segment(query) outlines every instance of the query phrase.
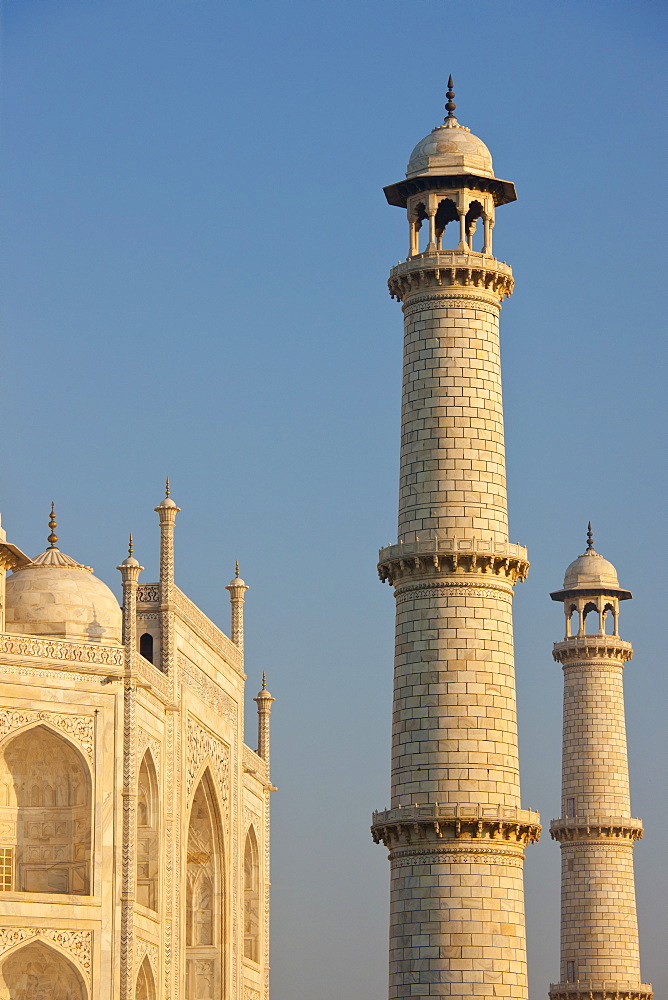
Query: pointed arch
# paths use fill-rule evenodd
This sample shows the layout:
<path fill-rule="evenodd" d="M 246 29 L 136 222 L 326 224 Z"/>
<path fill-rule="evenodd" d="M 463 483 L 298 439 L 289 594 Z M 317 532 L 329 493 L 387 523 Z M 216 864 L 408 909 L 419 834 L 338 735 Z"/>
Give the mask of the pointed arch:
<path fill-rule="evenodd" d="M 0 747 L 0 817 L 2 828 L 12 832 L 0 836 L 0 890 L 88 895 L 91 875 L 92 785 L 90 769 L 79 749 L 61 733 L 41 723 L 12 734 Z"/>
<path fill-rule="evenodd" d="M 246 837 L 244 852 L 244 957 L 256 963 L 260 961 L 260 872 L 258 843 L 254 828 L 251 824 Z"/>
<path fill-rule="evenodd" d="M 157 992 L 152 968 L 147 955 L 145 956 L 138 973 L 135 991 L 135 1000 L 157 1000 Z"/>
<path fill-rule="evenodd" d="M 210 1000 L 221 995 L 223 974 L 222 956 L 225 937 L 224 876 L 224 859 L 221 818 L 210 770 L 206 767 L 198 784 L 192 801 L 187 842 L 186 875 L 186 985 L 185 1000 Z"/>
<path fill-rule="evenodd" d="M 136 857 L 136 881 L 137 901 L 149 909 L 157 911 L 158 903 L 160 840 L 159 816 L 160 812 L 157 773 L 151 750 L 147 749 L 142 760 L 138 777 L 136 819 L 137 826 L 136 835 L 137 850 Z"/>
<path fill-rule="evenodd" d="M 40 939 L 33 940 L 14 949 L 4 956 L 0 968 L 0 996 L 23 998 L 42 997 L 67 998 L 67 1000 L 88 1000 L 88 991 L 81 975 L 74 964 L 60 952 Z"/>

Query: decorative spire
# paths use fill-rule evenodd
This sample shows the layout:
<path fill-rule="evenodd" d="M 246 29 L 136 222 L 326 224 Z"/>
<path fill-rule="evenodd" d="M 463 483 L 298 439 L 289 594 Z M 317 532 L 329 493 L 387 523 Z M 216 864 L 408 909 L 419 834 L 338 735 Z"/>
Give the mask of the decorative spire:
<path fill-rule="evenodd" d="M 169 498 L 170 496 L 170 482 L 169 477 L 166 477 L 165 486 L 165 498 Z"/>
<path fill-rule="evenodd" d="M 132 557 L 133 555 L 134 548 L 133 541 L 133 536 L 131 531 L 129 534 L 128 557 Z"/>
<path fill-rule="evenodd" d="M 51 509 L 49 521 L 49 527 L 51 532 L 47 540 L 50 543 L 49 548 L 57 548 L 56 543 L 59 537 L 55 534 L 55 530 L 57 523 L 55 516 L 55 505 L 53 501 L 51 504 Z"/>
<path fill-rule="evenodd" d="M 262 680 L 262 691 L 266 691 L 266 671 L 263 671 Z"/>
<path fill-rule="evenodd" d="M 239 573 L 239 564 L 238 560 L 235 560 L 235 578 L 238 579 L 240 574 Z"/>
<path fill-rule="evenodd" d="M 448 113 L 445 122 L 449 119 L 456 119 L 453 113 L 456 109 L 456 105 L 453 101 L 455 94 L 453 87 L 453 79 L 451 74 L 448 81 L 448 90 L 446 91 L 447 103 L 445 104 L 445 108 Z"/>
<path fill-rule="evenodd" d="M 591 521 L 588 522 L 587 539 L 587 552 L 594 552 L 593 541 L 593 534 Z"/>

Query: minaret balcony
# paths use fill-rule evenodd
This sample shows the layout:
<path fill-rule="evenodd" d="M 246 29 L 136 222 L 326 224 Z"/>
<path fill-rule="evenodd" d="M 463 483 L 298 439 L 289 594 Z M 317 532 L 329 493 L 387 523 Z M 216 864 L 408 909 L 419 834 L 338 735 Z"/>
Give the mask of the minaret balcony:
<path fill-rule="evenodd" d="M 539 815 L 536 811 L 498 805 L 452 804 L 430 803 L 373 812 L 371 832 L 375 843 L 383 842 L 388 848 L 414 842 L 467 840 L 472 841 L 495 841 L 522 846 L 538 841 L 541 829 Z"/>
<path fill-rule="evenodd" d="M 585 841 L 604 839 L 635 841 L 643 838 L 643 825 L 640 819 L 625 817 L 601 817 L 577 816 L 552 820 L 550 824 L 550 834 L 552 839 L 560 842 Z"/>
<path fill-rule="evenodd" d="M 513 584 L 526 578 L 529 567 L 526 548 L 520 545 L 488 539 L 460 539 L 449 537 L 440 537 L 434 532 L 424 536 L 415 536 L 414 540 L 404 541 L 385 547 L 379 551 L 378 571 L 380 580 L 395 585 L 415 578 L 476 575 L 480 577 L 493 578 Z"/>
<path fill-rule="evenodd" d="M 489 291 L 500 300 L 512 295 L 514 284 L 511 267 L 492 256 L 467 250 L 440 250 L 427 251 L 408 258 L 391 269 L 388 285 L 392 297 L 403 301 L 406 295 L 426 287 L 442 287 L 455 286 L 463 289 Z"/>
<path fill-rule="evenodd" d="M 633 650 L 631 643 L 623 640 L 616 636 L 597 634 L 599 635 L 583 635 L 570 637 L 553 644 L 553 656 L 554 660 L 563 664 L 572 664 L 576 662 L 586 662 L 592 660 L 612 660 L 624 663 L 632 658 Z"/>
<path fill-rule="evenodd" d="M 549 994 L 550 1000 L 594 1000 L 652 1000 L 653 992 L 651 984 L 643 984 L 631 985 L 627 982 L 591 980 L 578 980 L 580 981 L 554 984 L 550 985 Z"/>

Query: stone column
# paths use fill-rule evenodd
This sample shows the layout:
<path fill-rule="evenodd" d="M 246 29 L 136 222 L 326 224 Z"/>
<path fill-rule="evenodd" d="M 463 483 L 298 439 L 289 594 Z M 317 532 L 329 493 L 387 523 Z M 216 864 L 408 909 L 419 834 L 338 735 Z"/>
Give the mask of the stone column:
<path fill-rule="evenodd" d="M 619 601 L 632 597 L 619 587 L 614 567 L 594 551 L 591 536 L 588 551 L 568 567 L 563 590 L 550 596 L 564 603 L 567 625 L 572 611 L 577 611 L 581 624 L 578 636 L 568 636 L 554 646 L 553 657 L 563 666 L 564 680 L 561 818 L 551 821 L 550 835 L 561 844 L 562 862 L 561 893 L 561 949 L 560 982 L 550 986 L 550 1000 L 609 1000 L 650 1000 L 652 987 L 641 982 L 633 866 L 633 845 L 644 834 L 641 821 L 631 817 L 622 677 L 625 663 L 632 658 L 632 645 L 615 635 L 605 635 L 602 628 L 608 613 L 613 615 L 616 627 Z M 592 634 L 586 634 L 589 620 L 595 623 Z"/>
<path fill-rule="evenodd" d="M 231 610 L 231 639 L 239 648 L 242 654 L 244 649 L 244 609 L 245 593 L 249 588 L 239 576 L 239 565 L 237 560 L 235 568 L 235 578 L 225 587 L 230 594 Z"/>
<path fill-rule="evenodd" d="M 121 572 L 123 593 L 123 641 L 125 649 L 123 747 L 123 842 L 121 873 L 121 939 L 120 962 L 120 1000 L 130 1000 L 134 995 L 134 938 L 133 929 L 136 892 L 136 809 L 137 787 L 136 758 L 136 698 L 137 686 L 133 671 L 133 664 L 137 649 L 136 606 L 137 588 L 139 575 L 143 568 L 133 556 L 132 534 L 130 536 L 129 555 L 117 568 Z"/>
<path fill-rule="evenodd" d="M 159 516 L 160 530 L 160 606 L 159 610 L 160 620 L 160 667 L 163 673 L 171 677 L 173 673 L 174 645 L 171 603 L 171 589 L 174 584 L 174 535 L 176 516 L 180 510 L 171 498 L 169 479 L 166 479 L 166 496 L 155 509 Z"/>
<path fill-rule="evenodd" d="M 262 688 L 258 694 L 254 699 L 257 705 L 258 717 L 258 745 L 257 754 L 267 763 L 267 769 L 269 769 L 270 759 L 270 721 L 271 705 L 275 700 L 266 689 L 266 673 L 263 672 Z"/>

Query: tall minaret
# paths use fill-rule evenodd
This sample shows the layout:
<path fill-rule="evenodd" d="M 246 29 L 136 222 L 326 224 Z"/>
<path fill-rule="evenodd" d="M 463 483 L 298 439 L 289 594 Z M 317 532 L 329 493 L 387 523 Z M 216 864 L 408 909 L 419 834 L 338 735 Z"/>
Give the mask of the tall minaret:
<path fill-rule="evenodd" d="M 561 844 L 562 864 L 561 889 L 561 957 L 560 982 L 549 987 L 551 1000 L 608 1000 L 650 1000 L 652 987 L 641 982 L 632 853 L 635 841 L 643 836 L 642 822 L 631 817 L 622 678 L 624 665 L 632 656 L 631 644 L 619 638 L 619 603 L 633 595 L 620 587 L 614 566 L 594 551 L 590 524 L 587 550 L 566 569 L 563 590 L 550 594 L 553 600 L 563 602 L 566 622 L 564 641 L 554 644 L 553 657 L 563 666 L 564 686 L 561 818 L 551 822 L 550 835 Z"/>
<path fill-rule="evenodd" d="M 397 605 L 392 742 L 391 809 L 373 814 L 372 834 L 388 847 L 391 868 L 389 1000 L 406 1000 L 418 996 L 458 998 L 487 997 L 528 998 L 522 874 L 524 846 L 539 837 L 539 816 L 520 807 L 511 601 L 515 582 L 527 574 L 526 549 L 508 542 L 499 343 L 499 308 L 514 286 L 510 267 L 491 256 L 496 206 L 516 200 L 513 184 L 495 178 L 487 146 L 456 120 L 450 79 L 446 119 L 414 148 L 404 180 L 384 190 L 389 204 L 407 208 L 410 235 L 408 259 L 391 269 L 389 292 L 403 303 L 405 325 L 398 544 L 380 550 L 379 575 L 394 586 Z M 447 224 L 454 224 L 456 249 L 442 248 Z M 484 243 L 476 250 L 475 231 L 482 219 Z M 422 223 L 428 226 L 428 243 L 419 248 Z"/>

